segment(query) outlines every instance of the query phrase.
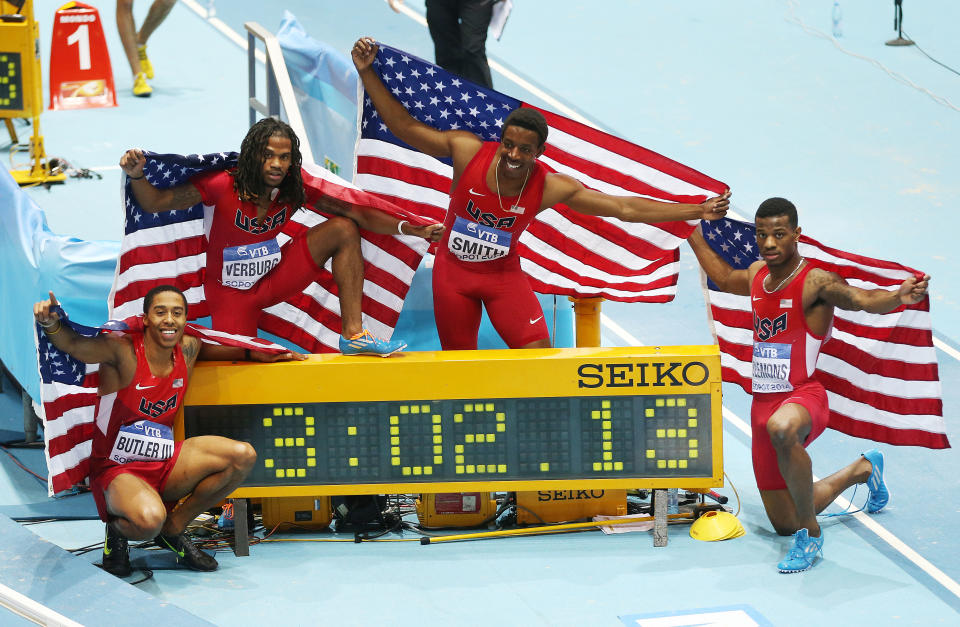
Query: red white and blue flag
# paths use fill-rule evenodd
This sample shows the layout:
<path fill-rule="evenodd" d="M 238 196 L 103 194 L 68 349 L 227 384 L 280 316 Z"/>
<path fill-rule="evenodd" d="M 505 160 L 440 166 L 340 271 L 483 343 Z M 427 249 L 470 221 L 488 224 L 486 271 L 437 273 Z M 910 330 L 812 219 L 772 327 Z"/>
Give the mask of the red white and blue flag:
<path fill-rule="evenodd" d="M 151 213 L 144 211 L 137 202 L 127 180 L 123 190 L 125 226 L 115 278 L 108 300 L 109 316 L 120 320 L 142 312 L 142 299 L 151 288 L 163 284 L 173 285 L 183 291 L 188 300 L 190 319 L 208 316 L 203 287 L 206 271 L 207 230 L 214 207 L 205 207 L 200 203 L 186 210 Z M 361 245 L 365 263 L 365 278 L 362 304 L 364 326 L 377 336 L 389 338 L 392 334 L 413 276 L 429 244 L 423 239 L 409 236 L 384 235 L 361 231 Z M 338 352 L 338 342 L 341 331 L 337 291 L 329 260 L 324 270 L 296 298 L 265 308 L 259 328 L 291 341 L 311 353 Z M 203 155 L 146 154 L 145 172 L 148 182 L 161 189 L 187 183 L 192 175 L 211 170 L 221 170 L 236 166 L 237 153 L 219 153 Z M 353 184 L 314 164 L 304 162 L 302 174 L 305 187 L 361 207 L 375 208 L 394 216 L 421 224 L 425 223 L 392 204 L 356 188 Z M 277 238 L 281 247 L 297 235 L 326 220 L 327 216 L 309 206 L 295 211 Z"/>
<path fill-rule="evenodd" d="M 414 56 L 381 44 L 373 66 L 389 89 L 413 117 L 440 130 L 467 130 L 487 141 L 499 141 L 501 126 L 509 112 L 519 107 L 535 108 L 545 115 L 550 128 L 545 154 L 539 160 L 549 171 L 571 175 L 589 188 L 615 195 L 637 195 L 668 202 L 697 203 L 726 191 L 727 185 L 651 151 L 601 131 L 470 82 Z M 536 291 L 578 297 L 598 297 L 627 302 L 667 302 L 675 296 L 678 273 L 678 248 L 696 225 L 696 221 L 653 224 L 632 224 L 613 219 L 581 215 L 562 205 L 542 211 L 519 240 L 521 264 Z M 395 137 L 382 121 L 361 88 L 354 182 L 359 186 L 430 220 L 443 221 L 448 206 L 452 172 L 451 163 L 418 152 Z"/>
<path fill-rule="evenodd" d="M 98 364 L 87 364 L 56 348 L 49 340 L 39 324 L 35 324 L 35 336 L 41 385 L 40 413 L 43 423 L 48 476 L 48 493 L 52 495 L 85 483 L 89 470 L 89 458 L 96 424 L 95 419 L 99 383 Z M 287 352 L 284 347 L 266 340 L 222 333 L 198 325 L 188 324 L 184 333 L 198 337 L 205 343 L 238 347 L 273 353 Z M 138 316 L 124 321 L 111 321 L 101 327 L 88 327 L 69 320 L 61 309 L 57 309 L 62 321 L 81 336 L 93 337 L 103 332 L 116 332 L 131 333 L 142 332 L 142 317 Z"/>
<path fill-rule="evenodd" d="M 846 311 L 836 307 L 831 338 L 821 347 L 816 376 L 826 387 L 830 408 L 830 427 L 851 435 L 889 444 L 949 448 L 943 417 L 942 395 L 929 311 L 929 298 L 917 304 L 900 307 L 887 314 Z M 720 347 L 723 380 L 739 384 L 750 394 L 753 326 L 750 298 L 720 291 L 708 278 L 705 286 L 713 332 Z M 828 247 L 802 234 L 798 244 L 799 253 L 812 265 L 838 274 L 850 284 L 863 289 L 896 289 L 906 279 L 923 273 L 897 263 L 869 258 Z M 703 238 L 733 268 L 744 269 L 759 258 L 753 224 L 726 218 L 713 222 L 702 222 Z"/>

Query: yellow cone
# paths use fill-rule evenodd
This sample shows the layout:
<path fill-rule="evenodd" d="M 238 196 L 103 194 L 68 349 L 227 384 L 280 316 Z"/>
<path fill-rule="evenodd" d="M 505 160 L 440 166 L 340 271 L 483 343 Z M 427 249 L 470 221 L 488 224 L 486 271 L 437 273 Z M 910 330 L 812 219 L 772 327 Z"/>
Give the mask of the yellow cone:
<path fill-rule="evenodd" d="M 691 525 L 690 534 L 694 539 L 705 541 L 719 541 L 739 537 L 745 534 L 745 530 L 739 520 L 730 513 L 723 511 L 709 511 L 702 515 Z"/>

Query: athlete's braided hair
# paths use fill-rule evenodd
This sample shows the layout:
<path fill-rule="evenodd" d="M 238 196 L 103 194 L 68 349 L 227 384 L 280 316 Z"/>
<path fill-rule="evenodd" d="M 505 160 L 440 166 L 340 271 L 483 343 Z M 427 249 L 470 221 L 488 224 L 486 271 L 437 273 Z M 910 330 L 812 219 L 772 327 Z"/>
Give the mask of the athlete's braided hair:
<path fill-rule="evenodd" d="M 264 162 L 264 154 L 270 138 L 274 136 L 287 137 L 291 143 L 291 161 L 289 170 L 279 187 L 278 198 L 296 207 L 302 206 L 306 200 L 301 173 L 302 156 L 299 147 L 299 140 L 292 128 L 288 124 L 268 116 L 254 124 L 249 130 L 242 143 L 236 171 L 234 175 L 235 189 L 242 201 L 257 199 L 264 190 L 262 167 Z"/>

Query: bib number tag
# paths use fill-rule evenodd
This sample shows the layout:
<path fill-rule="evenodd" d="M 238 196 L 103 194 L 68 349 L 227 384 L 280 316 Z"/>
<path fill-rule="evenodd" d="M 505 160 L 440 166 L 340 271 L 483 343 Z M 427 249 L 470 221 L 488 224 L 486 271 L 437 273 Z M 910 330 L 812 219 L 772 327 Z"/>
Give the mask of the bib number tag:
<path fill-rule="evenodd" d="M 275 239 L 243 246 L 230 247 L 223 250 L 223 262 L 221 283 L 225 286 L 246 291 L 252 287 L 281 261 L 280 247 Z"/>
<path fill-rule="evenodd" d="M 753 347 L 752 366 L 752 392 L 757 393 L 767 393 L 788 392 L 794 390 L 790 380 L 791 358 L 791 344 L 756 342 Z"/>
<path fill-rule="evenodd" d="M 509 252 L 512 239 L 512 233 L 506 231 L 481 225 L 457 216 L 450 234 L 448 245 L 450 252 L 461 261 L 470 262 L 482 262 L 495 260 L 506 256 Z"/>
<path fill-rule="evenodd" d="M 162 461 L 170 458 L 174 451 L 174 442 L 172 429 L 168 426 L 145 420 L 141 420 L 121 427 L 111 453 L 108 459 L 121 464 L 136 461 Z"/>

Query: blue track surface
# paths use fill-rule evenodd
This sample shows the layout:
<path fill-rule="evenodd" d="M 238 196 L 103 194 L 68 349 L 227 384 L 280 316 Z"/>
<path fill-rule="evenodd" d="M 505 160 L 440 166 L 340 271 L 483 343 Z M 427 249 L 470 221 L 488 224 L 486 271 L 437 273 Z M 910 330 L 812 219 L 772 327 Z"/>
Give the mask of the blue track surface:
<path fill-rule="evenodd" d="M 958 151 L 960 79 L 911 48 L 890 48 L 892 3 L 844 0 L 842 50 L 827 38 L 832 1 L 780 2 L 591 3 L 518 0 L 501 42 L 489 42 L 490 57 L 602 127 L 729 183 L 737 211 L 749 216 L 764 197 L 783 195 L 797 203 L 804 232 L 826 244 L 904 263 L 930 272 L 934 331 L 948 349 L 938 351 L 949 437 L 957 443 L 960 369 L 960 276 L 948 220 L 960 200 Z M 653 549 L 648 534 L 601 535 L 594 533 L 427 546 L 406 542 L 355 545 L 351 541 L 278 543 L 255 546 L 249 559 L 218 554 L 223 568 L 214 575 L 160 570 L 142 590 L 214 623 L 466 624 L 617 625 L 621 616 L 747 605 L 773 624 L 957 625 L 960 571 L 954 525 L 958 509 L 950 497 L 960 486 L 960 459 L 954 451 L 884 447 L 892 504 L 872 520 L 911 550 L 899 550 L 858 520 L 835 519 L 825 523 L 825 561 L 807 574 L 785 577 L 774 572 L 788 541 L 772 535 L 753 482 L 747 437 L 729 417 L 724 437 L 725 469 L 740 494 L 746 537 L 722 543 L 697 543 L 678 528 L 667 549 Z M 181 153 L 235 149 L 247 125 L 245 53 L 181 2 L 149 43 L 157 74 L 151 100 L 134 100 L 109 5 L 101 7 L 120 97 L 120 108 L 43 114 L 47 152 L 86 167 L 111 166 L 130 145 Z M 426 28 L 378 1 L 261 3 L 240 0 L 217 3 L 217 18 L 244 37 L 243 22 L 252 20 L 276 30 L 285 8 L 294 13 L 310 35 L 345 52 L 360 35 L 369 35 L 428 59 L 433 56 Z M 679 298 L 667 305 L 604 304 L 605 314 L 638 342 L 660 345 L 710 343 L 695 260 L 684 248 Z M 102 182 L 75 181 L 51 190 L 32 190 L 53 231 L 93 239 L 118 239 L 119 170 L 106 168 Z M 906 3 L 906 30 L 929 54 L 954 67 L 960 66 L 960 47 L 954 33 L 960 9 L 952 0 Z M 824 476 L 872 445 L 831 431 L 811 446 L 815 474 Z M 0 505 L 43 502 L 43 488 L 0 454 Z M 26 528 L 65 548 L 81 546 L 101 539 L 103 527 L 93 521 L 30 526 Z M 495 87 L 524 100 L 556 108 L 495 71 Z M 36 4 L 44 52 L 48 49 L 52 11 L 60 4 L 42 0 Z M 733 415 L 749 419 L 749 398 L 727 385 L 724 402 Z M 0 401 L 0 429 L 19 428 L 19 404 L 9 396 Z M 603 338 L 608 346 L 635 343 L 607 326 Z M 44 577 L 44 565 L 25 559 L 27 577 Z M 34 585 L 39 601 L 53 603 L 58 591 Z M 36 451 L 17 454 L 32 467 L 43 467 Z M 137 5 L 138 20 L 146 11 L 146 2 Z M 422 1 L 406 3 L 422 13 Z"/>

